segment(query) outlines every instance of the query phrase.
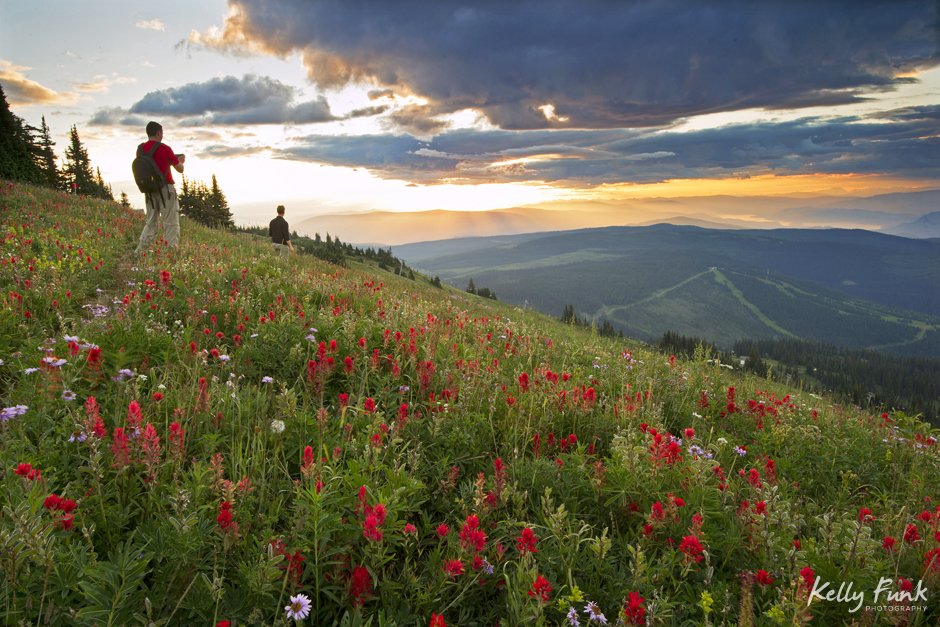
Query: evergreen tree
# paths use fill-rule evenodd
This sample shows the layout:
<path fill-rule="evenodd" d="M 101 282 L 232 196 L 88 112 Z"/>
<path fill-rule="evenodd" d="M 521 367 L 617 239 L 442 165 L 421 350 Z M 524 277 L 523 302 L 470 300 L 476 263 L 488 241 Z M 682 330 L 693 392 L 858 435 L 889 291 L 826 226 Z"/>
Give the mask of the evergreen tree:
<path fill-rule="evenodd" d="M 95 197 L 100 195 L 100 189 L 92 171 L 87 150 L 82 144 L 76 128 L 73 124 L 70 133 L 70 143 L 65 152 L 66 159 L 64 173 L 69 184 L 76 183 L 78 194 Z"/>
<path fill-rule="evenodd" d="M 567 324 L 573 324 L 578 325 L 580 321 L 575 314 L 575 310 L 573 304 L 568 304 L 564 309 L 564 311 L 560 319 L 561 322 Z"/>
<path fill-rule="evenodd" d="M 756 344 L 754 344 L 749 352 L 746 364 L 746 369 L 754 372 L 757 376 L 766 377 L 767 373 L 767 365 L 762 361 L 759 350 Z"/>
<path fill-rule="evenodd" d="M 183 176 L 179 193 L 180 213 L 204 225 L 211 227 L 234 227 L 234 221 L 226 199 L 218 185 L 217 178 L 213 175 L 211 188 L 206 186 L 204 182 L 190 180 Z"/>
<path fill-rule="evenodd" d="M 207 192 L 204 185 L 197 181 L 190 181 L 183 175 L 179 197 L 180 213 L 185 216 L 198 222 L 204 224 L 206 220 L 207 209 L 206 202 Z"/>
<path fill-rule="evenodd" d="M 215 227 L 230 227 L 234 226 L 234 221 L 228 204 L 224 194 L 219 187 L 215 174 L 212 174 L 211 185 L 206 204 L 208 208 L 207 225 Z"/>
<path fill-rule="evenodd" d="M 466 292 L 472 294 L 477 294 L 476 288 L 473 280 L 471 276 L 468 286 L 466 289 Z"/>
<path fill-rule="evenodd" d="M 113 191 L 110 184 L 106 184 L 103 179 L 99 168 L 96 168 L 97 173 L 96 180 L 96 185 L 98 189 L 97 197 L 104 199 L 113 201 L 114 199 Z"/>
<path fill-rule="evenodd" d="M 11 112 L 1 85 L 0 87 L 0 177 L 40 185 L 46 184 L 46 179 L 34 159 L 34 149 L 32 141 L 32 136 L 23 120 Z"/>
<path fill-rule="evenodd" d="M 120 202 L 122 206 L 127 209 L 131 209 L 131 205 L 128 197 L 125 191 L 122 191 L 120 197 Z"/>
<path fill-rule="evenodd" d="M 58 170 L 56 160 L 57 158 L 52 148 L 56 144 L 52 140 L 50 130 L 43 115 L 41 128 L 39 132 L 39 138 L 36 145 L 38 164 L 46 180 L 46 184 L 53 188 L 60 188 L 62 185 L 62 177 Z"/>

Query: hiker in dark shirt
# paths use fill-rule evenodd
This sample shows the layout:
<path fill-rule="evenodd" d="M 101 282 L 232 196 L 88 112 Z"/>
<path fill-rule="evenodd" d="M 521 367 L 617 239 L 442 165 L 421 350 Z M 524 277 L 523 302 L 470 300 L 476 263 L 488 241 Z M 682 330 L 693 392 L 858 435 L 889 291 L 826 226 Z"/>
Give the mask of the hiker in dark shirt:
<path fill-rule="evenodd" d="M 290 238 L 290 233 L 289 226 L 284 217 L 285 209 L 284 205 L 278 205 L 277 210 L 278 216 L 271 221 L 269 227 L 269 233 L 271 237 L 274 251 L 282 256 L 287 256 L 294 250 Z"/>

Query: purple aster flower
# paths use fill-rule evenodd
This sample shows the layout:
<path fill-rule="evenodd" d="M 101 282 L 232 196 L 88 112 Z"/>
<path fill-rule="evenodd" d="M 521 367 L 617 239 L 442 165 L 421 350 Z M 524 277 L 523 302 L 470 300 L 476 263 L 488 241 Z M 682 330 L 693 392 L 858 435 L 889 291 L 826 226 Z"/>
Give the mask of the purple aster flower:
<path fill-rule="evenodd" d="M 298 594 L 298 595 L 290 597 L 290 605 L 286 606 L 285 609 L 288 618 L 293 618 L 296 622 L 305 619 L 308 615 L 311 608 L 311 603 L 308 597 L 302 594 Z"/>

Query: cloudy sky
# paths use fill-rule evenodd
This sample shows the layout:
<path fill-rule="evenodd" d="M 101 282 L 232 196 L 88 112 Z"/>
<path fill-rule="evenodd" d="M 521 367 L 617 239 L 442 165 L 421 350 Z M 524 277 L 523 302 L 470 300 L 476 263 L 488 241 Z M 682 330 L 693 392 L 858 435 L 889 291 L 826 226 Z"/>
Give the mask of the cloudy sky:
<path fill-rule="evenodd" d="M 129 177 L 132 154 L 149 119 L 164 123 L 166 144 L 187 155 L 187 175 L 203 181 L 215 173 L 241 223 L 268 216 L 268 204 L 293 203 L 296 215 L 353 210 L 490 209 L 545 201 L 709 194 L 738 195 L 844 191 L 855 195 L 940 188 L 940 22 L 937 1 L 843 2 L 784 0 L 779 2 L 579 0 L 499 1 L 223 0 L 145 2 L 45 0 L 31 3 L 0 0 L 0 82 L 14 112 L 37 126 L 43 114 L 64 151 L 68 129 L 74 124 L 105 178 L 143 204 Z"/>

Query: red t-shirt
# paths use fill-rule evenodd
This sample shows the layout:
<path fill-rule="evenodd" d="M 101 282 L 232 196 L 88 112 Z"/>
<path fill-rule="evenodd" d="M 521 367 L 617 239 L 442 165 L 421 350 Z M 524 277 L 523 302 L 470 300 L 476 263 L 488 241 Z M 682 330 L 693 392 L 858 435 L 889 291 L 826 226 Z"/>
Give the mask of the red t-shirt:
<path fill-rule="evenodd" d="M 164 173 L 168 184 L 176 184 L 173 179 L 171 166 L 181 163 L 176 157 L 174 151 L 167 145 L 161 143 L 153 156 L 155 162 L 160 170 Z M 142 154 L 148 153 L 153 146 L 154 141 L 146 141 L 141 148 Z"/>

